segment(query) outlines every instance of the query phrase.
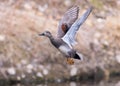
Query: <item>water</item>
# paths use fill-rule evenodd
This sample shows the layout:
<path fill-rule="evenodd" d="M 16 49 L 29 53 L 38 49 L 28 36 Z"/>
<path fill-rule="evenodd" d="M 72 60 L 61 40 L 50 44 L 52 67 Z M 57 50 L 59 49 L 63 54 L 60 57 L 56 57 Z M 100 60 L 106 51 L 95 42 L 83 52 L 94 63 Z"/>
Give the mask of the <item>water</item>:
<path fill-rule="evenodd" d="M 39 84 L 27 85 L 17 84 L 12 86 L 120 86 L 120 81 L 116 82 L 117 83 L 109 82 L 105 82 L 103 81 L 99 83 L 80 83 L 76 82 L 78 83 L 75 82 L 63 83 L 54 83 L 48 84 L 50 83 L 46 84 Z"/>
<path fill-rule="evenodd" d="M 111 79 L 107 81 L 93 82 L 77 82 L 73 81 L 71 82 L 57 83 L 52 83 L 38 84 L 23 84 L 25 85 L 21 84 L 9 85 L 2 85 L 5 86 L 120 86 L 120 78 L 118 79 L 119 78 L 115 79 Z"/>

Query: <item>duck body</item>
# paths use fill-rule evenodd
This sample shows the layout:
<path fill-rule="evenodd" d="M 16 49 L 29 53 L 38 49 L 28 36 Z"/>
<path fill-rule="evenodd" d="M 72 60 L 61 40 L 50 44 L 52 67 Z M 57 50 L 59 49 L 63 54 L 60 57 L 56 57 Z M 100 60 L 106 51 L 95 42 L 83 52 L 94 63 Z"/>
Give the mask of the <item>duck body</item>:
<path fill-rule="evenodd" d="M 76 51 L 72 49 L 67 45 L 69 44 L 67 44 L 61 39 L 56 39 L 54 40 L 50 40 L 53 45 L 66 57 L 73 57 L 72 53 L 73 55 L 75 52 Z"/>
<path fill-rule="evenodd" d="M 69 64 L 73 64 L 74 63 L 73 59 L 70 58 L 72 58 L 80 60 L 82 60 L 82 58 L 78 52 L 76 52 L 76 51 L 73 47 L 74 44 L 76 43 L 75 38 L 76 33 L 79 29 L 79 28 L 85 21 L 89 15 L 92 10 L 92 8 L 90 8 L 84 13 L 82 17 L 78 19 L 78 16 L 79 8 L 80 7 L 76 6 L 74 7 L 73 7 L 67 11 L 59 23 L 58 30 L 58 32 L 57 37 L 53 37 L 51 33 L 48 31 L 46 31 L 41 34 L 38 35 L 43 36 L 45 36 L 49 38 L 53 46 L 57 48 L 66 58 L 67 56 L 67 60 Z"/>
<path fill-rule="evenodd" d="M 38 35 L 43 36 L 44 36 L 50 39 L 50 41 L 54 47 L 58 49 L 65 57 L 69 58 L 73 58 L 81 60 L 83 58 L 81 58 L 79 54 L 78 56 L 78 53 L 71 47 L 65 42 L 60 38 L 56 38 L 52 36 L 52 35 L 49 31 L 45 31 L 44 33 Z"/>
<path fill-rule="evenodd" d="M 65 42 L 60 38 L 56 38 L 51 35 L 51 36 L 48 37 L 50 40 L 53 46 L 59 50 L 64 56 L 68 58 L 72 58 L 81 60 L 83 58 L 79 56 L 81 55 L 77 55 L 79 54 L 75 52 L 77 51 L 72 48 Z M 51 34 L 50 31 L 49 33 Z"/>

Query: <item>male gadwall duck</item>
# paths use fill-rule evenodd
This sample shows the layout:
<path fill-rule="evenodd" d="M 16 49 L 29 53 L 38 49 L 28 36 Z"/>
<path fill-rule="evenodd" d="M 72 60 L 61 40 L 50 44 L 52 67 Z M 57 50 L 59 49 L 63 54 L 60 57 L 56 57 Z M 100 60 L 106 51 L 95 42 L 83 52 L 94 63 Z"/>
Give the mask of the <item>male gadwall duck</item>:
<path fill-rule="evenodd" d="M 51 33 L 48 31 L 42 32 L 44 33 L 39 34 L 40 36 L 44 36 L 48 37 L 53 45 L 66 57 L 67 57 L 67 63 L 70 64 L 74 64 L 74 62 L 73 58 L 75 59 L 82 60 L 82 56 L 74 49 L 73 50 L 73 45 L 76 43 L 75 38 L 76 33 L 79 29 L 79 28 L 85 21 L 91 12 L 92 11 L 92 7 L 87 10 L 82 16 L 82 17 L 78 19 L 79 7 L 77 6 L 75 6 L 73 7 L 67 11 L 59 23 L 58 30 L 58 32 L 57 37 L 53 37 Z"/>

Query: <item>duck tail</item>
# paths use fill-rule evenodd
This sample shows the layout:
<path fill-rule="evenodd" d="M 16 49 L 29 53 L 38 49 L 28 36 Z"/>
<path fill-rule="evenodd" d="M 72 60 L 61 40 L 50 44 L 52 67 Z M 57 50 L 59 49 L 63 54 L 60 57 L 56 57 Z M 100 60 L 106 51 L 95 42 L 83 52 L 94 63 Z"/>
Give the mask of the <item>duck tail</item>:
<path fill-rule="evenodd" d="M 82 55 L 77 52 L 76 53 L 74 57 L 74 58 L 79 60 L 83 60 L 83 59 Z"/>

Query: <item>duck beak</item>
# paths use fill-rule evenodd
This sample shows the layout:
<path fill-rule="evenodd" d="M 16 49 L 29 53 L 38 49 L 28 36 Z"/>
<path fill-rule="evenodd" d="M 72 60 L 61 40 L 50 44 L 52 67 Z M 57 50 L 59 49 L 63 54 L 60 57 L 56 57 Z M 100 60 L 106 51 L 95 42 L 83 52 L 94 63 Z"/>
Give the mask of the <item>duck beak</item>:
<path fill-rule="evenodd" d="M 40 33 L 42 34 L 37 34 L 40 36 L 44 36 L 44 33 Z"/>

